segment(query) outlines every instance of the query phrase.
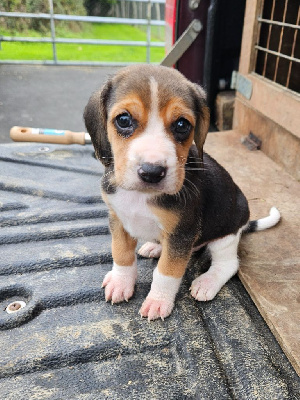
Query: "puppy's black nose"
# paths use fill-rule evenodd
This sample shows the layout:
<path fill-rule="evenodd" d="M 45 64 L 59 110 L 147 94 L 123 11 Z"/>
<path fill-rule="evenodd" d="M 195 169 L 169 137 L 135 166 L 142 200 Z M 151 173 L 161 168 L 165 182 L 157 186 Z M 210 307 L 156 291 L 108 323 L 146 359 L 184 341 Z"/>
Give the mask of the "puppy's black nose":
<path fill-rule="evenodd" d="M 164 167 L 160 165 L 149 163 L 143 163 L 138 170 L 138 174 L 141 179 L 145 182 L 150 183 L 157 183 L 161 181 L 166 175 L 166 167 Z"/>

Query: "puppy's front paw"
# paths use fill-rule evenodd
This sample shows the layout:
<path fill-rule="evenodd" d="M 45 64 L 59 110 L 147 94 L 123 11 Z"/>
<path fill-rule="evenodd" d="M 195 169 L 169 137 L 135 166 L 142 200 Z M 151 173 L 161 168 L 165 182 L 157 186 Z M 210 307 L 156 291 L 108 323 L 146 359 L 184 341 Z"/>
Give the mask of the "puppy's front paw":
<path fill-rule="evenodd" d="M 134 288 L 137 277 L 137 270 L 136 266 L 131 266 L 127 267 L 117 266 L 115 263 L 113 269 L 107 273 L 102 283 L 102 287 L 105 287 L 105 297 L 106 301 L 111 301 L 113 305 L 115 303 L 119 303 L 123 301 L 128 301 L 132 296 L 134 292 Z"/>
<path fill-rule="evenodd" d="M 223 285 L 219 282 L 216 276 L 207 272 L 197 278 L 193 281 L 190 289 L 191 293 L 191 294 L 196 300 L 201 301 L 208 301 L 213 299 L 219 291 Z"/>
<path fill-rule="evenodd" d="M 161 254 L 162 248 L 161 244 L 157 243 L 150 242 L 146 242 L 138 251 L 138 255 L 139 254 L 144 257 L 149 258 L 159 258 Z"/>
<path fill-rule="evenodd" d="M 158 271 L 158 267 L 156 267 L 153 273 L 153 280 L 150 291 L 143 304 L 140 310 L 140 313 L 142 317 L 148 318 L 148 321 L 154 320 L 160 318 L 163 320 L 170 315 L 174 307 L 175 298 L 179 288 L 182 279 L 169 276 L 165 276 Z"/>
<path fill-rule="evenodd" d="M 165 299 L 159 299 L 161 300 L 154 299 L 149 296 L 145 299 L 145 300 L 140 310 L 140 315 L 143 317 L 148 318 L 148 322 L 149 321 L 161 318 L 163 320 L 168 317 L 171 313 L 173 309 L 174 305 L 174 301 L 169 300 Z"/>

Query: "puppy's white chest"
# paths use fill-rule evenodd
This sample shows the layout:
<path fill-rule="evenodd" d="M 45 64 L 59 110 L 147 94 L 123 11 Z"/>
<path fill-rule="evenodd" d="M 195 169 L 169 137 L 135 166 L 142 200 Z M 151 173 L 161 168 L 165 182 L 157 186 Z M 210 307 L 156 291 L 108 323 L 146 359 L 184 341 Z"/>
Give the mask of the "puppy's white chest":
<path fill-rule="evenodd" d="M 125 229 L 132 237 L 148 241 L 152 241 L 159 240 L 161 228 L 158 218 L 152 213 L 147 203 L 149 196 L 148 194 L 142 193 L 135 191 L 129 191 L 119 188 L 118 188 L 116 193 L 107 196 L 111 206 L 119 218 L 122 222 Z"/>

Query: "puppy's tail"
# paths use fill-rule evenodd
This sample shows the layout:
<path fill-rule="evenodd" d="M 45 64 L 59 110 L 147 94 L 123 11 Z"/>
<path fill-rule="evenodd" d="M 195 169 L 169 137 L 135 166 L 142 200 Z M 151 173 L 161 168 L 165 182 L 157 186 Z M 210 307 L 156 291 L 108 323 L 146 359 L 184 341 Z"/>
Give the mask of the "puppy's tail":
<path fill-rule="evenodd" d="M 269 212 L 269 216 L 257 220 L 249 221 L 247 225 L 243 230 L 243 233 L 250 233 L 270 228 L 276 225 L 279 221 L 281 217 L 279 211 L 276 207 L 272 207 Z"/>

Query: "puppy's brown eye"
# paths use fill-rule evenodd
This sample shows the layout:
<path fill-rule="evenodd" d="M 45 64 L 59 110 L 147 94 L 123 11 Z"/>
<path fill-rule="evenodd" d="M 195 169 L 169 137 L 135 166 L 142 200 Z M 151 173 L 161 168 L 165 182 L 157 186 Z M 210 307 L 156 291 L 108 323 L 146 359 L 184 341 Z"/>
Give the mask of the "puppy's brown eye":
<path fill-rule="evenodd" d="M 126 113 L 125 113 L 118 116 L 117 115 L 116 122 L 120 128 L 124 129 L 130 127 L 132 124 L 132 119 L 130 114 Z"/>
<path fill-rule="evenodd" d="M 125 137 L 129 137 L 134 131 L 136 127 L 136 122 L 129 113 L 126 112 L 121 114 L 116 117 L 114 123 L 117 130 L 119 134 Z"/>
<path fill-rule="evenodd" d="M 173 122 L 171 126 L 171 130 L 174 135 L 175 139 L 180 142 L 181 141 L 183 141 L 187 139 L 190 133 L 192 126 L 189 121 L 182 117 Z"/>

